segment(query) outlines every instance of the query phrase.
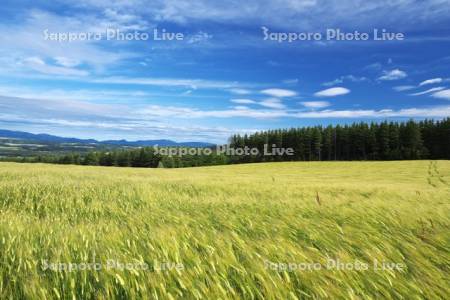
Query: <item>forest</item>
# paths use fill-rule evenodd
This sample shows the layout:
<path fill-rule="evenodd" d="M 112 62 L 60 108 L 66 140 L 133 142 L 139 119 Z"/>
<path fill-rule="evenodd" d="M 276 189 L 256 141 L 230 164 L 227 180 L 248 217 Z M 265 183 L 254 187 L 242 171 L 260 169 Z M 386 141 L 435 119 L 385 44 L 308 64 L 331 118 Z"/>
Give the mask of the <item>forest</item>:
<path fill-rule="evenodd" d="M 320 126 L 266 131 L 244 136 L 238 135 L 232 136 L 229 143 L 235 147 L 247 146 L 262 149 L 264 144 L 270 145 L 275 144 L 279 147 L 294 147 L 294 157 L 260 157 L 261 160 L 268 160 L 323 161 L 341 160 L 345 161 L 358 160 L 404 160 L 427 159 L 450 159 L 450 118 L 438 121 L 428 120 L 417 122 L 411 120 L 407 122 L 357 123 L 350 125 L 342 125 L 324 127 Z"/>

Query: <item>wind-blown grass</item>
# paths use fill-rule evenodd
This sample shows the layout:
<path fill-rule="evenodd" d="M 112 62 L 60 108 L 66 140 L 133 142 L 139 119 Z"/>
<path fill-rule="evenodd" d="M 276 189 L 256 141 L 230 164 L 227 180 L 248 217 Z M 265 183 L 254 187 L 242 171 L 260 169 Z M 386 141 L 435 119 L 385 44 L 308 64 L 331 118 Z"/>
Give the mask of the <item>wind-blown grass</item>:
<path fill-rule="evenodd" d="M 183 169 L 137 169 L 0 163 L 0 299 L 220 299 L 333 299 L 342 298 L 365 299 L 446 299 L 450 293 L 450 161 L 406 161 L 402 162 L 354 162 L 278 163 Z M 44 268 L 47 263 L 94 263 L 100 263 L 101 269 L 61 271 Z M 326 267 L 330 259 L 353 265 L 357 262 L 368 263 L 368 270 L 342 270 Z M 373 260 L 405 266 L 400 270 L 375 270 Z M 108 268 L 106 263 L 111 260 L 135 264 L 128 269 Z M 317 264 L 323 267 L 319 270 L 294 270 L 293 266 Z M 150 266 L 145 271 L 135 266 Z"/>

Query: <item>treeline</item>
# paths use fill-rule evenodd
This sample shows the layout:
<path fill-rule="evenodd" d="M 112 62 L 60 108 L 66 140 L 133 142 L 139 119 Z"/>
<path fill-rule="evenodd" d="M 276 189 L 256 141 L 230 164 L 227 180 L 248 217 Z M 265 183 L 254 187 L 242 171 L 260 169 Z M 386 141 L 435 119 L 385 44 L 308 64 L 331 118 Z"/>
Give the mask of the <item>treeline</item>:
<path fill-rule="evenodd" d="M 73 153 L 62 155 L 49 155 L 32 157 L 8 158 L 5 160 L 26 163 L 41 163 L 64 164 L 84 165 L 95 166 L 135 167 L 140 168 L 175 168 L 218 165 L 228 164 L 230 162 L 227 156 L 218 154 L 213 151 L 211 155 L 185 155 L 181 157 L 175 156 L 171 157 L 157 154 L 154 148 L 148 147 L 128 149 L 106 151 L 94 151 L 84 154 Z"/>
<path fill-rule="evenodd" d="M 229 141 L 229 148 L 233 149 L 242 148 L 258 149 L 258 154 L 250 155 L 235 155 L 227 153 L 218 153 L 215 148 L 209 154 L 174 156 L 159 155 L 153 148 L 138 148 L 107 151 L 95 151 L 84 154 L 75 153 L 63 155 L 28 157 L 13 159 L 19 162 L 36 162 L 64 164 L 128 167 L 155 168 L 159 167 L 174 168 L 219 165 L 241 163 L 280 161 L 326 161 L 339 160 L 343 161 L 356 160 L 405 160 L 428 159 L 450 159 L 450 118 L 439 121 L 427 120 L 418 122 L 412 121 L 405 122 L 355 123 L 351 125 L 321 126 L 264 131 L 248 135 L 233 135 Z M 278 148 L 293 148 L 293 155 L 265 155 L 265 151 L 271 152 L 273 144 Z"/>
<path fill-rule="evenodd" d="M 294 149 L 294 155 L 272 156 L 240 157 L 237 162 L 274 161 L 311 161 L 352 160 L 404 160 L 427 159 L 450 159 L 450 118 L 439 121 L 428 120 L 417 122 L 411 120 L 405 123 L 392 122 L 372 123 L 355 123 L 351 125 L 342 125 L 324 127 L 320 126 L 274 130 L 259 132 L 249 135 L 234 135 L 230 140 L 231 147 L 255 147 L 262 151 L 265 144 L 270 146 L 274 144 L 278 147 Z"/>

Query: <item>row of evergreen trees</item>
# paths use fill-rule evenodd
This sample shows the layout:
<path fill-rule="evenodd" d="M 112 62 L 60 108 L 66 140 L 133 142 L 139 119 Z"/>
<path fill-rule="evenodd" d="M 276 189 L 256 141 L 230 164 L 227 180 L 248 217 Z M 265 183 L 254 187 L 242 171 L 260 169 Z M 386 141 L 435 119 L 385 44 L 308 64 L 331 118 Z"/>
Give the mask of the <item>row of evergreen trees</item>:
<path fill-rule="evenodd" d="M 311 161 L 352 160 L 403 160 L 426 159 L 450 159 L 450 118 L 439 121 L 428 120 L 417 122 L 411 120 L 405 123 L 392 122 L 372 123 L 355 123 L 351 125 L 342 125 L 324 127 L 320 126 L 274 130 L 259 132 L 249 135 L 235 135 L 230 138 L 230 148 L 258 148 L 259 155 L 248 156 L 235 156 L 214 152 L 210 155 L 188 155 L 180 157 L 176 156 L 171 157 L 156 154 L 154 148 L 139 148 L 108 151 L 95 151 L 84 154 L 69 154 L 61 156 L 51 156 L 24 158 L 23 162 L 43 162 L 50 163 L 128 167 L 154 168 L 159 167 L 173 168 L 271 161 Z M 268 151 L 274 145 L 279 148 L 290 148 L 294 149 L 294 155 L 264 156 L 264 145 L 269 145 Z"/>
<path fill-rule="evenodd" d="M 294 156 L 273 156 L 243 157 L 237 158 L 239 162 L 262 161 L 276 161 L 293 160 L 298 161 L 329 160 L 403 160 L 426 159 L 450 159 L 450 118 L 439 121 L 428 120 L 417 122 L 411 120 L 405 123 L 392 122 L 372 123 L 357 123 L 350 125 L 342 125 L 324 127 L 320 126 L 266 131 L 248 135 L 234 135 L 230 140 L 231 147 L 255 147 L 262 150 L 265 144 L 286 148 L 294 148 Z"/>

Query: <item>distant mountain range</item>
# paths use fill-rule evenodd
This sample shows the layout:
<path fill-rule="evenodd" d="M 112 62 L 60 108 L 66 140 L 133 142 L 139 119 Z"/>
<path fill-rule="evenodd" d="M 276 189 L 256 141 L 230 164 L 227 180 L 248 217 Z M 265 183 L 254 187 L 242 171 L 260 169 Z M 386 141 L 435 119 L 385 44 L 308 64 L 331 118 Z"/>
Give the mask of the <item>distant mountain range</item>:
<path fill-rule="evenodd" d="M 16 139 L 36 142 L 55 143 L 64 143 L 91 144 L 118 146 L 139 147 L 149 147 L 157 145 L 163 147 L 197 147 L 197 148 L 214 146 L 214 144 L 202 142 L 182 142 L 180 143 L 170 140 L 163 139 L 159 140 L 141 140 L 137 141 L 117 140 L 112 140 L 100 141 L 93 139 L 82 139 L 62 137 L 46 134 L 34 134 L 26 132 L 5 130 L 0 130 L 0 138 Z"/>

